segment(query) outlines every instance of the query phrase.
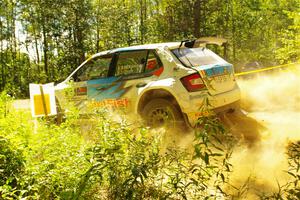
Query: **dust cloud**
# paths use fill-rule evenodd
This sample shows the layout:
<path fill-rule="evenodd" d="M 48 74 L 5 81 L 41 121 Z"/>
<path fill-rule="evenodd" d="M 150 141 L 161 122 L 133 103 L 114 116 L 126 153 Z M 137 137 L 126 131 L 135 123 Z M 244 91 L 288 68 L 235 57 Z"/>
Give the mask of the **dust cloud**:
<path fill-rule="evenodd" d="M 246 112 L 245 118 L 230 118 L 232 132 L 243 136 L 240 144 L 234 151 L 231 161 L 234 167 L 233 173 L 231 176 L 232 184 L 237 189 L 232 189 L 238 199 L 258 199 L 265 194 L 270 194 L 279 190 L 279 185 L 284 185 L 290 177 L 285 173 L 288 168 L 286 153 L 286 148 L 289 142 L 300 140 L 300 66 L 291 69 L 287 69 L 275 72 L 265 72 L 265 74 L 256 74 L 255 77 L 247 77 L 238 80 L 242 93 L 242 107 Z"/>

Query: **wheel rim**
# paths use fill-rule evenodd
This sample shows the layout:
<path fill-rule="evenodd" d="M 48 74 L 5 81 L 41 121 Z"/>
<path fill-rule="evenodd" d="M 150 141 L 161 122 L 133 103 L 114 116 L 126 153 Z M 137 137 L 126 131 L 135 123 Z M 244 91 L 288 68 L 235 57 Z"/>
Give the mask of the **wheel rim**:
<path fill-rule="evenodd" d="M 175 121 L 175 117 L 172 111 L 169 110 L 171 109 L 165 108 L 155 108 L 157 109 L 153 109 L 150 113 L 149 111 L 148 118 L 148 124 L 153 127 L 160 127 L 165 126 L 169 127 L 174 126 Z"/>

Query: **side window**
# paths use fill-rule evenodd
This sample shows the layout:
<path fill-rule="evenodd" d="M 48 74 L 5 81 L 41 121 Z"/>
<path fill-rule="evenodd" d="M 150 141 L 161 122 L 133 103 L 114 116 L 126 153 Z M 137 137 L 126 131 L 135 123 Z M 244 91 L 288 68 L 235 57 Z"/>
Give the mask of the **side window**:
<path fill-rule="evenodd" d="M 75 82 L 85 81 L 90 80 L 96 79 L 103 78 L 107 77 L 109 69 L 110 64 L 112 59 L 112 56 L 110 55 L 106 56 L 104 56 L 93 58 L 93 59 L 89 61 L 76 72 L 73 76 Z"/>
<path fill-rule="evenodd" d="M 125 76 L 139 74 L 144 72 L 144 68 L 146 63 L 148 51 L 144 50 L 143 51 L 139 51 L 123 52 L 120 53 L 118 59 L 118 63 L 117 61 L 115 76 Z"/>
<path fill-rule="evenodd" d="M 162 66 L 159 59 L 158 58 L 154 53 L 155 52 L 150 51 L 148 55 L 147 63 L 145 69 L 145 71 L 146 73 L 154 70 L 157 69 Z"/>

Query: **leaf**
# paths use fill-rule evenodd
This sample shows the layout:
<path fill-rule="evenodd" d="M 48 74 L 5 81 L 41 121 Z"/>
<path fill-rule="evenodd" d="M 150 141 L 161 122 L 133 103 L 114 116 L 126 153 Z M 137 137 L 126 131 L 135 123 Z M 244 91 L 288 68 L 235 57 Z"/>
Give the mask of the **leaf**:
<path fill-rule="evenodd" d="M 207 166 L 208 164 L 209 166 L 209 156 L 206 151 L 205 154 L 204 160 Z"/>
<path fill-rule="evenodd" d="M 223 195 L 224 193 L 220 186 L 218 185 L 216 187 Z"/>
<path fill-rule="evenodd" d="M 287 173 L 294 177 L 295 179 L 296 177 L 297 176 L 293 173 L 288 171 Z"/>
<path fill-rule="evenodd" d="M 229 165 L 227 164 L 224 166 L 226 167 L 226 171 L 229 172 L 231 171 Z"/>
<path fill-rule="evenodd" d="M 142 169 L 141 171 L 142 175 L 146 178 L 148 178 L 146 171 L 147 170 Z"/>
<path fill-rule="evenodd" d="M 198 181 L 196 179 L 192 178 L 191 177 L 192 182 L 196 185 L 198 185 Z"/>
<path fill-rule="evenodd" d="M 224 155 L 220 153 L 219 153 L 213 153 L 209 156 L 214 156 L 219 157 Z"/>
<path fill-rule="evenodd" d="M 224 184 L 225 181 L 225 177 L 223 173 L 220 174 L 220 175 Z"/>

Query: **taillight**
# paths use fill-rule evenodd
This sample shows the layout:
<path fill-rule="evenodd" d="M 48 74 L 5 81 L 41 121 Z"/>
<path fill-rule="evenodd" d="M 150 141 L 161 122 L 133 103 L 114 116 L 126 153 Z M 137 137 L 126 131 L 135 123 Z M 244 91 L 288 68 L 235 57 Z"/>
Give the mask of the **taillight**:
<path fill-rule="evenodd" d="M 202 80 L 199 74 L 197 73 L 190 75 L 182 78 L 180 79 L 185 88 L 190 92 L 193 92 L 198 91 L 205 88 L 205 85 Z"/>

